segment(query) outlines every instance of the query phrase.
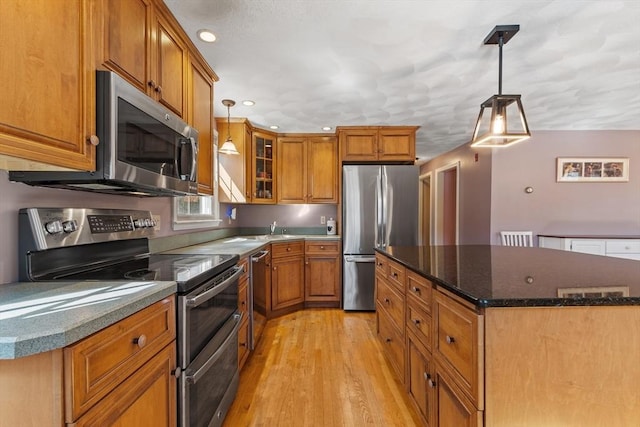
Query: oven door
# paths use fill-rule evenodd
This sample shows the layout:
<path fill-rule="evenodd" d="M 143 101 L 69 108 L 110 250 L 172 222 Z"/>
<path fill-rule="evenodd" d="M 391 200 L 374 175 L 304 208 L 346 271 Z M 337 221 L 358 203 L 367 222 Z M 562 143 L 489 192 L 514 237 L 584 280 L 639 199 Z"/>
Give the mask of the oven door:
<path fill-rule="evenodd" d="M 221 426 L 229 408 L 236 396 L 239 378 L 238 367 L 238 331 L 242 318 L 242 314 L 238 312 L 228 320 L 206 347 L 180 376 L 179 397 L 179 406 L 180 425 L 192 427 L 209 426 Z"/>
<path fill-rule="evenodd" d="M 238 308 L 238 279 L 243 273 L 242 267 L 236 265 L 201 285 L 187 294 L 178 296 L 178 362 L 181 369 L 186 369 L 198 355 L 210 342 L 217 333 L 236 312 Z"/>

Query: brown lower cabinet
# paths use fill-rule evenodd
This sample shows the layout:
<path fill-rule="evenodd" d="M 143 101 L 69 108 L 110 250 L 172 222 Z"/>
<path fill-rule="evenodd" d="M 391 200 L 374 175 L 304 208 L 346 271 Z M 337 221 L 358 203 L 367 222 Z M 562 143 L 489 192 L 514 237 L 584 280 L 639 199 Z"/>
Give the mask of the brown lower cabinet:
<path fill-rule="evenodd" d="M 341 296 L 340 253 L 340 241 L 307 241 L 305 244 L 305 307 L 340 307 Z"/>
<path fill-rule="evenodd" d="M 68 347 L 17 359 L 0 360 L 0 426 L 50 426 L 147 425 L 173 427 L 177 423 L 176 400 L 176 386 L 175 299 L 172 295 Z"/>
<path fill-rule="evenodd" d="M 272 268 L 270 316 L 271 317 L 293 311 L 302 308 L 304 304 L 304 241 L 292 241 L 280 243 L 272 243 L 271 247 L 272 251 L 271 262 Z"/>

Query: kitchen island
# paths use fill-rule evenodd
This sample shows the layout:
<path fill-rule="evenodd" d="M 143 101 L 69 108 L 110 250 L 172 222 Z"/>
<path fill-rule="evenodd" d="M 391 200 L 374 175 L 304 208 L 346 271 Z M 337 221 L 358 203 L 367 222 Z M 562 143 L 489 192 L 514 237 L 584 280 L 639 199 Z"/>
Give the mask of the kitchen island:
<path fill-rule="evenodd" d="M 390 363 L 402 381 L 427 425 L 538 426 L 639 425 L 640 411 L 640 262 L 545 249 L 476 245 L 424 247 L 389 247 L 376 253 L 377 322 L 379 335 Z"/>

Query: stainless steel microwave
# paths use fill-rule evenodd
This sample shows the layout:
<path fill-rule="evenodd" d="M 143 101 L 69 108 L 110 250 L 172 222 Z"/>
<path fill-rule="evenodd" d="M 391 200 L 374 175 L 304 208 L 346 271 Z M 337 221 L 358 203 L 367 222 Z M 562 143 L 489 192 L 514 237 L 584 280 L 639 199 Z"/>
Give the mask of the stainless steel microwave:
<path fill-rule="evenodd" d="M 106 71 L 96 71 L 96 127 L 99 143 L 96 148 L 96 170 L 84 172 L 32 171 L 10 171 L 10 180 L 34 185 L 105 193 L 140 196 L 168 196 L 197 194 L 197 170 L 198 132 L 174 114 L 114 73 Z"/>

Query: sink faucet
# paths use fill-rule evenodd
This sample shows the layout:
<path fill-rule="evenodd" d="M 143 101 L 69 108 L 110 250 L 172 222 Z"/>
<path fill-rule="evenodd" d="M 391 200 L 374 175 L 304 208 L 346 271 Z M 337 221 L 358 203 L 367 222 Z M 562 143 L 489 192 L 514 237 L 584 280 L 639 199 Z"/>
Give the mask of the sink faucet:
<path fill-rule="evenodd" d="M 277 224 L 275 220 L 271 225 L 270 223 L 270 234 L 273 235 L 275 231 L 276 226 Z"/>

